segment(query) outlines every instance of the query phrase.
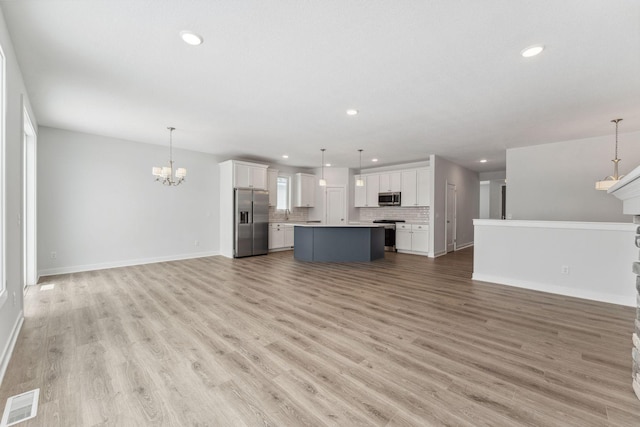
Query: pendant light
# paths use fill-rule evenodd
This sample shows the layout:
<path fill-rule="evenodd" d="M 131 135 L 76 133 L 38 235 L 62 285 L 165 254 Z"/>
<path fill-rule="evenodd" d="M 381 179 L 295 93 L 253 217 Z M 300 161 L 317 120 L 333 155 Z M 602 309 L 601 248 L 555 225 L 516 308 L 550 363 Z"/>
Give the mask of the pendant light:
<path fill-rule="evenodd" d="M 359 177 L 356 181 L 356 186 L 361 187 L 365 186 L 364 185 L 364 181 L 361 176 L 362 172 L 362 153 L 363 149 L 358 149 L 359 153 Z"/>
<path fill-rule="evenodd" d="M 324 152 L 327 150 L 324 148 L 321 149 L 322 155 L 321 176 L 321 178 L 319 181 L 319 186 L 326 186 L 327 184 L 326 180 L 324 178 Z"/>
<path fill-rule="evenodd" d="M 614 172 L 612 176 L 608 176 L 602 180 L 596 182 L 595 187 L 596 190 L 607 190 L 618 182 L 623 176 L 618 176 L 618 164 L 621 159 L 618 159 L 618 123 L 624 119 L 616 119 L 610 121 L 615 124 L 616 128 L 615 139 L 615 157 L 612 161 L 614 164 Z"/>
<path fill-rule="evenodd" d="M 152 167 L 152 174 L 156 177 L 155 181 L 160 182 L 165 185 L 172 186 L 176 186 L 181 184 L 184 180 L 186 176 L 187 172 L 185 168 L 177 168 L 175 171 L 175 181 L 173 177 L 173 172 L 172 147 L 172 132 L 176 129 L 173 127 L 167 127 L 170 133 L 169 154 L 169 165 L 162 167 Z"/>

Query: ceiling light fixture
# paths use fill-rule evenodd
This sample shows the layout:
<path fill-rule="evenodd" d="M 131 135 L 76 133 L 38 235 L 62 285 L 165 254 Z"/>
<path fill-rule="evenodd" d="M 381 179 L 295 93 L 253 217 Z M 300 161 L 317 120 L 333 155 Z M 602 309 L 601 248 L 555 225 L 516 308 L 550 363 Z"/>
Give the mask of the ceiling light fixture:
<path fill-rule="evenodd" d="M 281 158 L 287 159 L 290 157 L 286 154 L 285 154 L 281 156 L 283 157 Z"/>
<path fill-rule="evenodd" d="M 176 169 L 175 174 L 175 182 L 173 176 L 173 170 L 172 149 L 172 132 L 176 129 L 173 127 L 166 127 L 170 132 L 169 157 L 169 166 L 161 167 L 153 167 L 152 172 L 153 176 L 156 176 L 156 181 L 160 182 L 165 185 L 172 186 L 176 186 L 181 184 L 184 180 L 188 171 L 184 168 L 180 168 Z"/>
<path fill-rule="evenodd" d="M 202 44 L 203 40 L 202 36 L 201 36 L 190 31 L 182 31 L 181 30 L 180 35 L 184 42 L 190 45 L 196 46 Z"/>
<path fill-rule="evenodd" d="M 370 161 L 374 162 L 378 162 L 378 159 L 376 158 L 374 158 Z"/>
<path fill-rule="evenodd" d="M 487 159 L 482 159 L 478 162 L 483 163 L 487 163 Z"/>
<path fill-rule="evenodd" d="M 521 55 L 526 58 L 535 56 L 539 54 L 544 50 L 544 46 L 542 45 L 534 45 L 526 48 L 521 51 Z"/>
<path fill-rule="evenodd" d="M 346 112 L 347 115 L 354 116 L 358 114 L 360 112 L 356 109 L 348 109 Z"/>
<path fill-rule="evenodd" d="M 322 154 L 321 173 L 321 178 L 319 181 L 319 186 L 326 186 L 327 184 L 326 180 L 324 178 L 324 152 L 327 150 L 324 148 L 321 149 Z"/>
<path fill-rule="evenodd" d="M 365 186 L 364 185 L 364 181 L 361 176 L 362 170 L 362 153 L 363 149 L 358 149 L 359 153 L 359 172 L 360 176 L 359 177 L 356 181 L 356 186 L 361 187 Z"/>
<path fill-rule="evenodd" d="M 597 190 L 607 190 L 618 182 L 623 176 L 618 176 L 618 163 L 622 160 L 618 158 L 618 123 L 624 119 L 615 119 L 610 121 L 615 124 L 616 128 L 615 139 L 615 157 L 612 161 L 614 164 L 614 172 L 612 176 L 609 176 L 600 181 L 596 181 L 595 188 Z"/>

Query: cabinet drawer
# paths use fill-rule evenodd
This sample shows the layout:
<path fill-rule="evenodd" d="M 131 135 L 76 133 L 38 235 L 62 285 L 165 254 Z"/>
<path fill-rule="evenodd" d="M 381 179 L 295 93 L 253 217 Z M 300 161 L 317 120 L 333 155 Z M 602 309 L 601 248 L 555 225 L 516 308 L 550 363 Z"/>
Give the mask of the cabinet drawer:
<path fill-rule="evenodd" d="M 396 230 L 411 230 L 411 226 L 410 224 L 400 223 L 396 223 Z"/>

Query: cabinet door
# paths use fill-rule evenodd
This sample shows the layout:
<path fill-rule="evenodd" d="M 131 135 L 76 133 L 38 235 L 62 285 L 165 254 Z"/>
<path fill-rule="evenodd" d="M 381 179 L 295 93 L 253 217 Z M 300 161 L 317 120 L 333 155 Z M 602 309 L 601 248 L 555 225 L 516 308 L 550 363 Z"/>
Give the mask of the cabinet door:
<path fill-rule="evenodd" d="M 382 192 L 390 192 L 391 190 L 390 174 L 385 173 L 379 175 L 379 191 Z"/>
<path fill-rule="evenodd" d="M 365 207 L 378 207 L 378 203 L 379 183 L 379 175 L 368 175 L 365 180 L 366 196 L 366 200 Z"/>
<path fill-rule="evenodd" d="M 278 224 L 271 224 L 271 230 L 270 228 L 272 238 L 269 243 L 270 248 L 275 249 L 284 247 L 284 229 Z"/>
<path fill-rule="evenodd" d="M 307 207 L 314 207 L 315 201 L 315 191 L 316 183 L 314 175 L 303 175 L 302 179 L 303 183 L 303 193 L 302 195 L 303 205 Z"/>
<path fill-rule="evenodd" d="M 425 253 L 429 251 L 429 232 L 427 226 L 418 225 L 413 225 L 412 232 L 412 250 L 418 252 L 423 252 Z"/>
<path fill-rule="evenodd" d="M 267 171 L 268 175 L 268 181 L 269 203 L 269 207 L 275 207 L 277 204 L 277 184 L 278 170 L 273 169 L 269 168 Z"/>
<path fill-rule="evenodd" d="M 400 172 L 394 172 L 389 174 L 389 191 L 394 192 L 400 192 L 402 188 L 401 187 L 401 176 L 402 176 Z"/>
<path fill-rule="evenodd" d="M 293 247 L 294 245 L 294 226 L 286 225 L 284 228 L 284 247 Z"/>
<path fill-rule="evenodd" d="M 273 224 L 271 224 L 270 223 L 269 228 L 268 248 L 268 249 L 272 249 L 274 248 L 275 236 L 275 229 L 273 226 Z"/>
<path fill-rule="evenodd" d="M 412 235 L 410 229 L 404 229 L 396 228 L 396 250 L 405 250 L 410 251 L 412 247 L 411 243 L 412 241 Z"/>
<path fill-rule="evenodd" d="M 297 173 L 295 176 L 294 207 L 313 207 L 315 203 L 315 188 L 316 184 L 315 175 Z"/>
<path fill-rule="evenodd" d="M 259 167 L 250 167 L 250 184 L 251 188 L 267 190 L 267 169 Z"/>
<path fill-rule="evenodd" d="M 408 170 L 402 172 L 401 187 L 401 206 L 406 207 L 417 206 L 417 170 Z"/>
<path fill-rule="evenodd" d="M 355 185 L 354 190 L 354 201 L 355 207 L 366 207 L 366 181 L 364 176 L 355 175 L 355 180 L 362 179 L 365 185 L 361 186 Z"/>
<path fill-rule="evenodd" d="M 424 169 L 417 169 L 417 206 L 430 206 L 431 186 L 431 180 L 430 171 L 429 167 Z"/>
<path fill-rule="evenodd" d="M 234 186 L 240 188 L 252 188 L 251 175 L 251 167 L 247 165 L 241 164 L 234 164 Z"/>

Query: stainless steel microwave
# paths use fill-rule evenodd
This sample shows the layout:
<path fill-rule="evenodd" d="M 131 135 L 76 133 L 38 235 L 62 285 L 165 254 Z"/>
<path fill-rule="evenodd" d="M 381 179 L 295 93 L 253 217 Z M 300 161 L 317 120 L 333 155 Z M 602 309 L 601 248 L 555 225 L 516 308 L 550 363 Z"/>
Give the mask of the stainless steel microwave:
<path fill-rule="evenodd" d="M 401 192 L 385 192 L 383 193 L 379 193 L 378 198 L 378 206 L 400 206 L 401 202 Z"/>

